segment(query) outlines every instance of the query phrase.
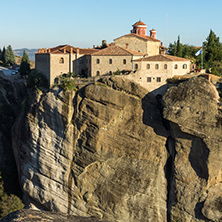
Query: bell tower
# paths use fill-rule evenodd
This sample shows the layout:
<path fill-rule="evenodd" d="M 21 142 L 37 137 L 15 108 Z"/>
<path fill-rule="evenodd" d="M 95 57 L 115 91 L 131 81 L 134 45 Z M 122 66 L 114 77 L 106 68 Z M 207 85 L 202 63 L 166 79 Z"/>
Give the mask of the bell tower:
<path fill-rule="evenodd" d="M 142 36 L 146 36 L 147 34 L 146 29 L 147 27 L 148 26 L 141 21 L 139 21 L 137 22 L 133 25 L 133 30 L 131 30 L 131 33 L 134 33 Z"/>

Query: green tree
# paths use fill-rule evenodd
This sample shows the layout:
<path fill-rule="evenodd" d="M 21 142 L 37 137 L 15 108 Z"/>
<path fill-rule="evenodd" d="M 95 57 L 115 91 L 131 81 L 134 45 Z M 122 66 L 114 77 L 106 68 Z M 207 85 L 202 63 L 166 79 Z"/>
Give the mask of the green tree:
<path fill-rule="evenodd" d="M 20 199 L 12 193 L 10 196 L 5 193 L 4 189 L 4 185 L 3 180 L 1 174 L 1 170 L 0 172 L 0 219 L 5 216 L 14 211 L 22 209 L 24 206 L 24 205 Z"/>
<path fill-rule="evenodd" d="M 2 61 L 2 51 L 0 47 L 0 61 Z"/>
<path fill-rule="evenodd" d="M 21 76 L 25 76 L 25 77 L 29 74 L 30 70 L 30 63 L 29 58 L 25 50 L 24 49 L 23 54 L 22 61 L 20 67 L 20 72 Z"/>
<path fill-rule="evenodd" d="M 107 48 L 107 44 L 106 40 L 102 40 L 102 48 Z"/>
<path fill-rule="evenodd" d="M 176 56 L 181 57 L 182 57 L 182 46 L 180 42 L 180 36 L 178 36 L 178 38 L 176 48 Z"/>
<path fill-rule="evenodd" d="M 16 58 L 11 46 L 12 45 L 9 45 L 6 50 L 5 53 L 5 63 L 9 63 L 11 65 L 15 63 L 15 58 Z"/>
<path fill-rule="evenodd" d="M 168 49 L 167 54 L 175 56 L 176 54 L 176 47 L 177 45 L 175 41 L 173 42 L 175 43 L 170 43 Z"/>
<path fill-rule="evenodd" d="M 39 72 L 36 70 L 32 70 L 28 76 L 27 82 L 27 86 L 30 88 L 36 88 L 43 87 L 47 88 L 48 86 L 48 81 L 46 77 L 43 73 Z"/>
<path fill-rule="evenodd" d="M 4 45 L 2 53 L 2 58 L 1 59 L 3 63 L 4 65 L 5 63 L 5 50 L 6 52 L 5 47 Z"/>
<path fill-rule="evenodd" d="M 205 42 L 203 43 L 205 52 L 205 58 L 206 62 L 219 61 L 221 61 L 222 59 L 222 46 L 220 42 L 219 41 L 219 36 L 218 38 L 214 32 L 211 29 L 208 37 L 207 37 Z"/>

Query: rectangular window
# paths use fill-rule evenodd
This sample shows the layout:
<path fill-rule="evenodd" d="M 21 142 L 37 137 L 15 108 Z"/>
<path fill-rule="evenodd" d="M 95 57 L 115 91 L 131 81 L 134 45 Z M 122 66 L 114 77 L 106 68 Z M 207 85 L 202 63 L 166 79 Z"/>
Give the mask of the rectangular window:
<path fill-rule="evenodd" d="M 151 82 L 151 77 L 147 77 L 147 82 Z"/>
<path fill-rule="evenodd" d="M 159 82 L 161 82 L 161 77 L 157 77 L 156 81 Z"/>

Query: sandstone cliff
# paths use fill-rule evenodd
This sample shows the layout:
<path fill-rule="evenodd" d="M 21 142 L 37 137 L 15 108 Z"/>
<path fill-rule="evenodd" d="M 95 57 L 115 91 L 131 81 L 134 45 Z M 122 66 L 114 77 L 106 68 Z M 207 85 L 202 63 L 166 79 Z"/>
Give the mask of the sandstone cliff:
<path fill-rule="evenodd" d="M 218 100 L 218 95 L 214 87 L 206 80 L 202 78 L 194 78 L 169 89 L 163 98 L 163 107 L 161 108 L 156 99 L 147 91 L 136 84 L 121 77 L 104 77 L 98 82 L 86 86 L 75 93 L 54 88 L 45 93 L 41 92 L 27 103 L 23 112 L 19 117 L 13 131 L 13 147 L 19 172 L 20 183 L 25 194 L 24 199 L 26 205 L 33 204 L 42 209 L 87 217 L 94 216 L 102 220 L 121 221 L 219 221 L 222 216 L 221 157 L 221 134 L 222 115 Z M 161 111 L 163 110 L 164 121 Z"/>
<path fill-rule="evenodd" d="M 56 88 L 45 94 L 38 94 L 27 113 L 23 113 L 18 120 L 13 133 L 13 145 L 18 167 L 21 185 L 25 195 L 25 204 L 33 203 L 42 209 L 84 216 L 94 216 L 103 220 L 120 221 L 166 221 L 167 211 L 167 184 L 164 169 L 167 159 L 167 151 L 165 146 L 168 133 L 162 125 L 161 113 L 154 97 L 134 83 L 123 78 L 115 77 L 111 78 L 104 78 L 99 82 L 86 86 L 76 93 L 68 91 L 64 92 Z"/>
<path fill-rule="evenodd" d="M 2 71 L 0 71 L 0 170 L 2 174 L 5 185 L 5 190 L 9 193 L 18 193 L 19 187 L 17 175 L 17 171 L 15 162 L 13 154 L 11 138 L 11 129 L 19 112 L 22 100 L 24 99 L 25 91 L 25 87 L 23 82 L 10 78 L 5 77 Z M 7 178 L 7 180 L 4 179 Z"/>
<path fill-rule="evenodd" d="M 193 78 L 188 81 L 181 84 L 177 87 L 170 88 L 163 98 L 165 107 L 164 110 L 164 118 L 170 121 L 170 127 L 172 136 L 175 142 L 175 147 L 169 147 L 172 159 L 172 169 L 170 182 L 169 205 L 168 209 L 171 215 L 171 219 L 176 218 L 182 219 L 185 221 L 221 221 L 222 215 L 222 164 L 221 160 L 222 156 L 222 111 L 218 103 L 218 94 L 213 85 L 203 78 Z"/>

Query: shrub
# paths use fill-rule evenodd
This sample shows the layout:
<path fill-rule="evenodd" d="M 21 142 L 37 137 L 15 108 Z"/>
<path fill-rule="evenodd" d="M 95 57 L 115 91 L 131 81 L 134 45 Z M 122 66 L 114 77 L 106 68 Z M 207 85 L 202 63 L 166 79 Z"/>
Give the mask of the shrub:
<path fill-rule="evenodd" d="M 30 88 L 34 88 L 43 87 L 47 88 L 48 86 L 48 81 L 46 77 L 43 73 L 39 72 L 36 70 L 32 70 L 28 76 L 27 82 L 27 86 Z"/>
<path fill-rule="evenodd" d="M 76 88 L 77 86 L 74 80 L 73 80 L 68 77 L 60 76 L 59 78 L 60 82 L 59 86 L 61 86 L 59 87 L 65 90 L 69 90 L 74 91 L 78 88 Z"/>
<path fill-rule="evenodd" d="M 22 202 L 18 197 L 13 194 L 10 195 L 10 196 L 5 193 L 4 188 L 4 184 L 1 175 L 1 171 L 0 174 L 0 220 L 3 216 L 4 217 L 10 213 L 24 208 L 24 204 Z"/>
<path fill-rule="evenodd" d="M 118 69 L 114 72 L 112 73 L 115 75 L 121 75 L 122 72 Z"/>

